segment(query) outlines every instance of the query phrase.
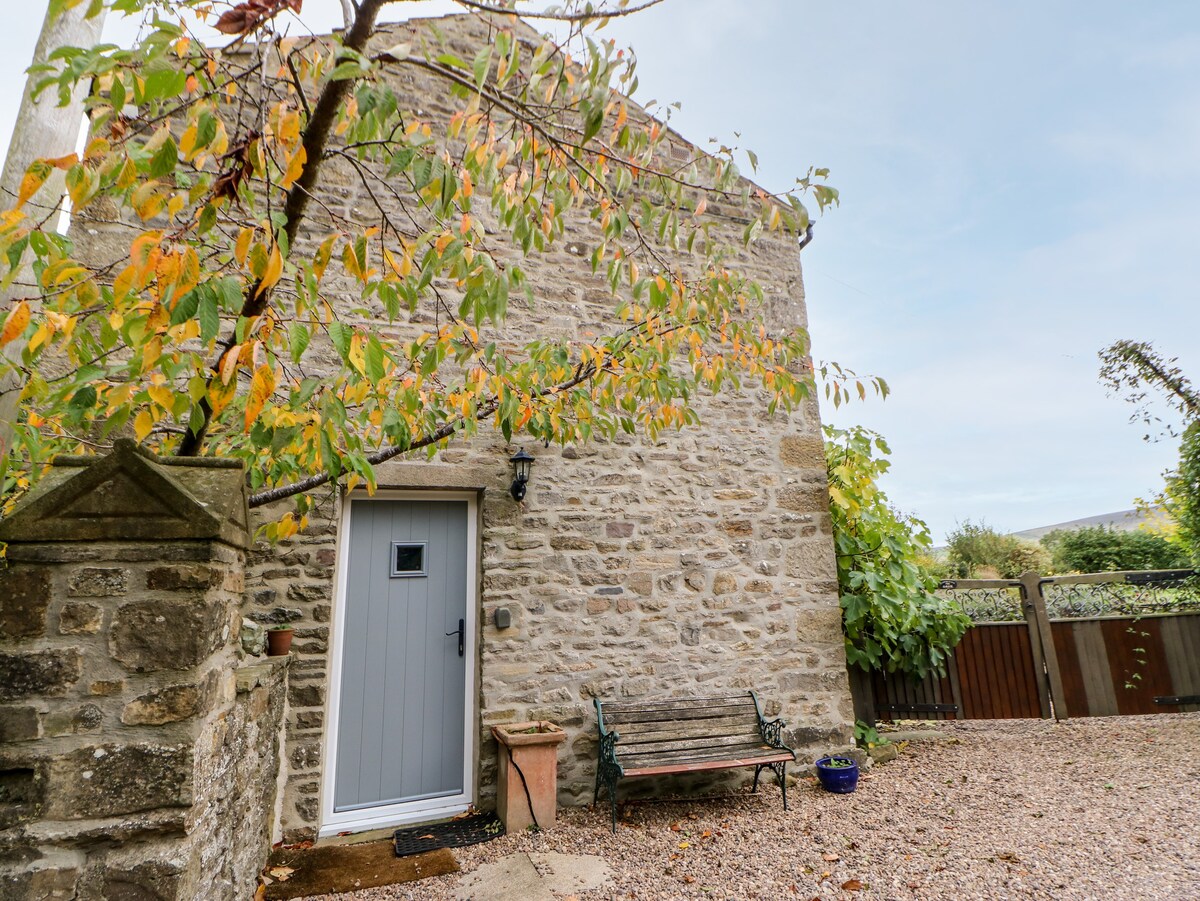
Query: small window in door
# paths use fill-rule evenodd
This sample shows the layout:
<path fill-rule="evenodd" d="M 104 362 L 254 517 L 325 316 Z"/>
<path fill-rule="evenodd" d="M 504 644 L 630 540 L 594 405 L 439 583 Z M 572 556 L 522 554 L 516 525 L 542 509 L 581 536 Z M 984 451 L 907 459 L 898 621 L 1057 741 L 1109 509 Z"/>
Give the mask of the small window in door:
<path fill-rule="evenodd" d="M 420 577 L 426 576 L 425 565 L 425 550 L 426 546 L 424 542 L 393 542 L 391 546 L 391 578 Z"/>

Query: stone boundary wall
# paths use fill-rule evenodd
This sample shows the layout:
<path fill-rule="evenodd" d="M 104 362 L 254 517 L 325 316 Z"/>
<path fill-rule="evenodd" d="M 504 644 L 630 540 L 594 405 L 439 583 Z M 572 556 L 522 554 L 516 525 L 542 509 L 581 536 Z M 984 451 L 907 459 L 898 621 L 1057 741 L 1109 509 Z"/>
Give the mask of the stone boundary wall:
<path fill-rule="evenodd" d="M 0 525 L 0 540 L 8 543 L 0 590 L 0 898 L 227 899 L 251 897 L 271 843 L 287 665 L 272 663 L 241 669 L 240 637 L 246 538 L 242 468 L 201 467 L 199 472 L 161 464 L 126 441 L 110 456 L 89 461 L 67 460 Z M 198 502 L 192 492 L 234 499 L 230 511 L 243 527 L 213 515 L 213 502 Z M 160 537 L 153 541 L 137 535 L 149 525 Z"/>

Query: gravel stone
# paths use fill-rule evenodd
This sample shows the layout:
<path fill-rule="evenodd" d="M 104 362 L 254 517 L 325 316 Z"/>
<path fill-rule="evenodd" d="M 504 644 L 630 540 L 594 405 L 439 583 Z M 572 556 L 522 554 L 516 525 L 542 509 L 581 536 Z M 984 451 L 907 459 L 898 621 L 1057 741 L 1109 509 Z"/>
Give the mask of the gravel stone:
<path fill-rule="evenodd" d="M 517 852 L 599 855 L 612 869 L 612 880 L 601 888 L 575 892 L 566 884 L 558 895 L 588 901 L 603 899 L 843 899 L 856 901 L 1072 899 L 1200 899 L 1200 816 L 1200 712 L 1149 716 L 1081 719 L 1058 724 L 1042 721 L 982 721 L 937 723 L 942 740 L 906 742 L 896 760 L 874 767 L 852 795 L 827 794 L 807 776 L 789 794 L 791 811 L 784 813 L 772 778 L 761 791 L 715 798 L 631 803 L 614 835 L 609 831 L 608 807 L 564 809 L 553 832 L 506 835 L 488 844 L 455 850 L 463 873 L 325 898 L 349 901 L 451 901 L 467 872 Z"/>

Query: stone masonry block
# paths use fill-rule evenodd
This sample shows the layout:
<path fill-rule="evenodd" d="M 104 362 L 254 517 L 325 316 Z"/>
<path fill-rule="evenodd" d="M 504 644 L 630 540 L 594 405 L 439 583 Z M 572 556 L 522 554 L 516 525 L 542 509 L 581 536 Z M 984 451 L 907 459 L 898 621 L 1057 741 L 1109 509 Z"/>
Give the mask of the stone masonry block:
<path fill-rule="evenodd" d="M 222 586 L 225 575 L 225 568 L 194 564 L 183 564 L 153 568 L 147 573 L 146 582 L 147 588 L 151 590 L 182 591 L 204 590 L 209 588 Z"/>
<path fill-rule="evenodd" d="M 311 708 L 323 706 L 325 694 L 323 684 L 309 684 L 292 682 L 288 687 L 288 698 L 290 705 L 294 708 Z"/>
<path fill-rule="evenodd" d="M 138 672 L 187 669 L 197 665 L 214 653 L 223 643 L 229 624 L 224 606 L 220 602 L 173 599 L 130 601 L 117 609 L 110 632 L 111 655 L 128 670 Z"/>
<path fill-rule="evenodd" d="M 50 761 L 45 816 L 55 819 L 73 819 L 114 816 L 159 808 L 188 806 L 191 802 L 193 762 L 191 747 L 167 747 L 147 744 L 127 745 L 108 744 L 80 749 Z"/>
<path fill-rule="evenodd" d="M 47 610 L 52 594 L 51 571 L 43 567 L 15 566 L 0 570 L 0 639 L 17 639 L 37 637 L 45 634 Z"/>
<path fill-rule="evenodd" d="M 39 711 L 32 707 L 2 707 L 0 711 L 0 743 L 27 741 L 37 739 L 40 735 Z"/>
<path fill-rule="evenodd" d="M 127 595 L 129 588 L 130 571 L 122 568 L 106 567 L 84 567 L 71 574 L 68 580 L 68 595 L 75 597 L 110 597 Z"/>
<path fill-rule="evenodd" d="M 204 682 L 173 685 L 144 694 L 125 705 L 121 715 L 121 722 L 127 725 L 157 725 L 184 720 L 203 711 L 215 687 L 215 673 Z"/>
<path fill-rule="evenodd" d="M 58 736 L 85 733 L 90 733 L 98 731 L 103 721 L 103 713 L 97 705 L 91 703 L 76 707 L 70 707 L 54 711 L 45 717 L 45 731 L 48 736 Z"/>
<path fill-rule="evenodd" d="M 0 702 L 40 695 L 61 696 L 80 678 L 82 671 L 82 656 L 78 647 L 22 653 L 0 653 Z"/>
<path fill-rule="evenodd" d="M 778 506 L 786 510 L 805 512 L 827 511 L 829 506 L 828 496 L 824 485 L 817 486 L 790 486 L 779 491 L 777 500 Z"/>
<path fill-rule="evenodd" d="M 59 632 L 63 634 L 88 634 L 98 632 L 102 623 L 103 609 L 100 605 L 86 602 L 69 602 L 64 604 L 59 613 Z"/>
<path fill-rule="evenodd" d="M 825 470 L 826 465 L 825 451 L 823 440 L 818 436 L 787 436 L 782 439 L 780 453 L 781 461 L 788 467 Z"/>
<path fill-rule="evenodd" d="M 836 563 L 832 547 L 825 541 L 818 542 L 796 543 L 787 550 L 786 567 L 788 577 L 803 579 L 836 579 Z"/>

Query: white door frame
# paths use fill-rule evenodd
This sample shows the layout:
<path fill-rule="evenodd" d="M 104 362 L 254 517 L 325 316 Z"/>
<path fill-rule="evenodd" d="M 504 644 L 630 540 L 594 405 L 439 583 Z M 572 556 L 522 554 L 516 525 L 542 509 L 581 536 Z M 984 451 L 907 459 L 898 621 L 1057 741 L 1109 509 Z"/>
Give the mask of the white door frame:
<path fill-rule="evenodd" d="M 354 832 L 446 818 L 465 811 L 474 803 L 475 785 L 474 773 L 477 708 L 476 674 L 478 494 L 465 491 L 409 491 L 380 489 L 371 497 L 364 491 L 351 492 L 344 497 L 338 531 L 331 651 L 326 708 L 326 722 L 321 790 L 321 816 L 319 834 L 322 838 L 349 831 Z M 389 804 L 338 812 L 334 811 L 334 792 L 337 763 L 337 746 L 348 567 L 351 509 L 355 503 L 370 503 L 376 501 L 467 501 L 466 617 L 464 643 L 465 675 L 463 793 L 453 796 Z"/>

